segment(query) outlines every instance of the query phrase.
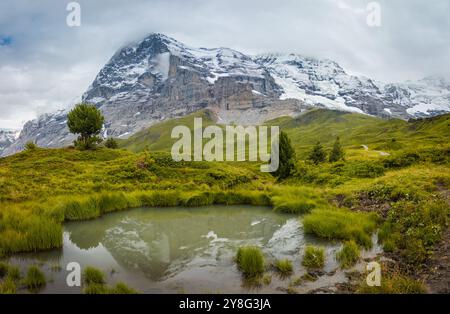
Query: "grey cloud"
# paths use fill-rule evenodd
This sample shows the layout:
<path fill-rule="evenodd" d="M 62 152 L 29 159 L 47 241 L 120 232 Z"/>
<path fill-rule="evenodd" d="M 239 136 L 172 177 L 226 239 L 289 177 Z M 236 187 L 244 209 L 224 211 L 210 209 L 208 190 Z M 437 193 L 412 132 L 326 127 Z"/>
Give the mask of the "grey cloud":
<path fill-rule="evenodd" d="M 417 0 L 379 1 L 382 11 L 382 26 L 378 28 L 367 27 L 365 10 L 368 0 L 289 0 L 279 1 L 257 0 L 192 0 L 188 1 L 176 0 L 128 0 L 79 0 L 82 11 L 82 26 L 71 28 L 66 25 L 66 6 L 69 1 L 53 0 L 32 1 L 16 0 L 6 0 L 0 2 L 0 37 L 10 36 L 13 44 L 0 46 L 0 127 L 17 127 L 40 112 L 53 110 L 65 106 L 84 91 L 104 64 L 119 47 L 150 32 L 162 32 L 188 44 L 207 47 L 225 46 L 253 54 L 269 51 L 293 52 L 305 55 L 333 59 L 351 73 L 360 74 L 384 81 L 414 80 L 429 75 L 440 74 L 449 76 L 450 60 L 450 2 L 446 0 L 423 1 Z"/>

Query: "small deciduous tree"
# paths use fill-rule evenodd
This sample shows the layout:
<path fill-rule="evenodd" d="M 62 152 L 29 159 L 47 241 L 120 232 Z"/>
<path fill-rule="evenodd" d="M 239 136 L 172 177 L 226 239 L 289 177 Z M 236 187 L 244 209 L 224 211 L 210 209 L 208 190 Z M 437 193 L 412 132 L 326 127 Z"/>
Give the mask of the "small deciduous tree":
<path fill-rule="evenodd" d="M 271 173 L 279 179 L 284 179 L 290 176 L 294 168 L 295 160 L 295 152 L 293 148 L 290 139 L 284 131 L 280 132 L 279 145 L 279 167 L 275 172 Z"/>
<path fill-rule="evenodd" d="M 67 124 L 70 131 L 75 134 L 79 134 L 78 139 L 74 143 L 75 147 L 82 149 L 89 149 L 94 148 L 97 143 L 101 142 L 99 135 L 104 123 L 104 118 L 100 111 L 93 105 L 92 105 L 82 103 L 77 105 L 69 112 L 68 117 Z"/>
<path fill-rule="evenodd" d="M 337 137 L 334 144 L 331 153 L 330 151 L 329 160 L 331 162 L 335 162 L 340 160 L 344 158 L 344 152 L 340 143 L 340 141 L 339 137 Z"/>
<path fill-rule="evenodd" d="M 313 148 L 308 157 L 308 159 L 312 161 L 316 165 L 320 163 L 325 162 L 326 158 L 326 153 L 323 148 L 323 147 L 320 142 L 317 142 L 315 146 Z"/>

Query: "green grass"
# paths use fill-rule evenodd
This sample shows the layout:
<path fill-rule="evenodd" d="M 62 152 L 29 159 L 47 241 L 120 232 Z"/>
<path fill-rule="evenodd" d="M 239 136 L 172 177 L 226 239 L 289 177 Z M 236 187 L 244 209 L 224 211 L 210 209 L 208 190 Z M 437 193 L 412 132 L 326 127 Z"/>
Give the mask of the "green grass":
<path fill-rule="evenodd" d="M 16 284 L 15 281 L 10 278 L 6 278 L 6 279 L 0 282 L 0 294 L 16 294 L 17 290 Z"/>
<path fill-rule="evenodd" d="M 424 294 L 427 292 L 425 287 L 423 283 L 419 281 L 413 279 L 402 275 L 395 274 L 386 278 L 382 278 L 381 282 L 381 286 L 377 286 L 369 287 L 365 282 L 361 283 L 359 288 L 358 288 L 357 292 L 361 294 Z"/>
<path fill-rule="evenodd" d="M 117 283 L 114 287 L 110 287 L 106 285 L 105 275 L 102 271 L 94 267 L 89 266 L 84 269 L 83 274 L 83 281 L 85 286 L 83 290 L 84 294 L 137 294 L 138 292 L 127 285 L 121 282 Z"/>
<path fill-rule="evenodd" d="M 351 241 L 346 241 L 340 251 L 336 253 L 336 258 L 339 262 L 341 268 L 349 268 L 355 265 L 358 261 L 360 257 L 360 252 L 359 248 L 357 244 L 354 240 L 349 240 Z"/>
<path fill-rule="evenodd" d="M 120 282 L 116 284 L 116 285 L 111 291 L 112 294 L 138 294 L 138 291 L 132 288 L 131 288 L 127 285 L 124 283 Z"/>
<path fill-rule="evenodd" d="M 372 213 L 368 214 L 366 213 L 354 212 L 347 209 L 329 208 L 325 209 L 318 209 L 305 216 L 303 220 L 304 229 L 306 233 L 313 234 L 321 238 L 330 239 L 353 240 L 364 247 L 369 248 L 372 246 L 371 234 L 376 230 L 378 218 L 376 214 Z"/>
<path fill-rule="evenodd" d="M 324 248 L 311 246 L 306 246 L 304 250 L 304 253 L 302 261 L 302 265 L 308 269 L 318 269 L 323 268 L 325 261 L 325 252 Z"/>
<path fill-rule="evenodd" d="M 18 282 L 21 278 L 21 273 L 19 267 L 13 265 L 9 265 L 9 266 L 6 278 L 9 279 L 10 279 L 14 282 Z"/>
<path fill-rule="evenodd" d="M 9 267 L 9 265 L 8 264 L 4 262 L 0 262 L 0 279 L 7 275 Z"/>
<path fill-rule="evenodd" d="M 90 283 L 92 284 L 88 284 L 83 290 L 83 293 L 86 294 L 110 294 L 110 291 L 106 285 L 102 284 Z"/>
<path fill-rule="evenodd" d="M 400 120 L 383 120 L 371 116 L 317 109 L 308 111 L 296 118 L 284 117 L 266 123 L 280 126 L 290 137 L 298 156 L 293 177 L 279 183 L 269 174 L 259 172 L 259 163 L 241 162 L 174 162 L 169 152 L 173 141 L 170 137 L 172 127 L 179 124 L 192 125 L 194 116 L 202 116 L 205 126 L 214 123 L 216 117 L 209 111 L 202 111 L 186 117 L 163 122 L 120 142 L 120 146 L 130 150 L 101 148 L 90 151 L 79 151 L 71 148 L 57 149 L 34 148 L 0 160 L 0 256 L 21 252 L 30 252 L 62 247 L 62 224 L 67 221 L 93 219 L 111 212 L 140 207 L 202 206 L 215 204 L 272 206 L 278 212 L 304 215 L 303 223 L 306 232 L 325 239 L 351 241 L 367 248 L 371 246 L 371 235 L 381 226 L 379 237 L 385 251 L 390 252 L 397 261 L 417 266 L 424 264 L 442 237 L 442 231 L 447 225 L 448 207 L 439 195 L 450 188 L 450 114 L 428 119 L 407 122 Z M 310 149 L 319 139 L 328 153 L 337 135 L 345 152 L 345 160 L 333 163 L 328 162 L 315 166 L 304 160 Z M 388 152 L 391 156 L 381 156 L 377 150 Z M 368 145 L 369 150 L 364 150 L 361 144 Z"/>
<path fill-rule="evenodd" d="M 36 266 L 30 266 L 28 269 L 26 276 L 24 279 L 24 282 L 29 291 L 33 292 L 37 291 L 42 288 L 46 285 L 46 281 L 45 274 Z"/>
<path fill-rule="evenodd" d="M 264 257 L 262 251 L 259 247 L 248 246 L 246 247 L 240 247 L 237 252 L 235 259 L 239 269 L 241 270 L 245 277 L 249 278 L 256 277 L 260 275 L 264 272 L 265 265 L 264 264 Z"/>
<path fill-rule="evenodd" d="M 91 285 L 95 284 L 100 285 L 105 284 L 105 277 L 104 273 L 100 270 L 96 268 L 88 266 L 84 269 L 83 274 L 83 282 L 87 285 Z"/>
<path fill-rule="evenodd" d="M 289 276 L 293 271 L 293 266 L 292 262 L 288 259 L 284 259 L 280 260 L 277 260 L 274 265 L 277 272 L 282 276 Z"/>
<path fill-rule="evenodd" d="M 313 209 L 321 205 L 327 204 L 326 202 L 322 197 L 322 192 L 321 190 L 308 187 L 299 187 L 282 186 L 274 188 L 273 192 L 273 196 L 271 197 L 271 201 L 274 207 L 274 210 L 280 212 L 296 214 L 302 214 L 309 213 Z"/>
<path fill-rule="evenodd" d="M 430 200 L 418 202 L 408 201 L 400 201 L 394 204 L 386 220 L 383 224 L 379 233 L 379 239 L 383 244 L 385 252 L 393 252 L 402 257 L 407 264 L 414 265 L 422 265 L 432 253 L 434 245 L 441 241 L 442 233 L 447 227 L 448 216 L 450 212 L 450 208 L 446 202 L 438 197 Z"/>

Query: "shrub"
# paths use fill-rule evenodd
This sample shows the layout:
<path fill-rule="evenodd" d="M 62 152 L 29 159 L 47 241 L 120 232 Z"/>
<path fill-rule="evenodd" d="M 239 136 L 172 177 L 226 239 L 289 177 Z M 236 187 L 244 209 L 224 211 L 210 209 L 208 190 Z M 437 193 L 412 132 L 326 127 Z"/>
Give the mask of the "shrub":
<path fill-rule="evenodd" d="M 324 266 L 325 256 L 325 252 L 324 248 L 317 247 L 311 246 L 306 246 L 304 252 L 302 263 L 303 266 L 309 269 L 318 269 L 323 267 Z"/>
<path fill-rule="evenodd" d="M 24 148 L 25 150 L 30 151 L 36 150 L 38 148 L 37 144 L 32 141 L 28 141 L 25 145 Z"/>
<path fill-rule="evenodd" d="M 341 268 L 349 268 L 357 263 L 359 259 L 360 255 L 360 251 L 358 246 L 354 240 L 350 240 L 350 241 L 345 242 L 342 248 L 338 253 L 337 251 L 336 257 L 340 264 Z"/>
<path fill-rule="evenodd" d="M 308 159 L 314 163 L 316 165 L 318 165 L 320 163 L 325 162 L 327 157 L 326 153 L 323 148 L 323 146 L 318 141 L 311 151 L 308 156 Z"/>
<path fill-rule="evenodd" d="M 282 276 L 286 276 L 291 274 L 293 271 L 293 266 L 291 261 L 287 259 L 283 259 L 281 260 L 277 260 L 275 263 L 275 268 Z"/>
<path fill-rule="evenodd" d="M 243 273 L 247 277 L 255 277 L 262 274 L 264 271 L 264 257 L 262 252 L 260 248 L 251 246 L 246 247 L 239 247 L 236 257 L 236 261 L 239 268 Z"/>
<path fill-rule="evenodd" d="M 333 146 L 333 148 L 331 152 L 330 151 L 329 160 L 331 162 L 336 162 L 344 158 L 344 152 L 340 143 L 340 141 L 339 137 L 337 137 Z"/>
<path fill-rule="evenodd" d="M 105 282 L 105 277 L 102 271 L 96 268 L 92 267 L 86 267 L 83 273 L 83 280 L 85 284 L 90 285 L 95 284 L 99 285 L 103 285 Z"/>
<path fill-rule="evenodd" d="M 28 269 L 27 274 L 24 280 L 24 282 L 28 289 L 33 292 L 38 290 L 46 285 L 46 281 L 45 274 L 36 266 L 30 266 Z"/>
<path fill-rule="evenodd" d="M 304 217 L 303 222 L 305 232 L 327 239 L 355 240 L 359 244 L 369 249 L 372 245 L 371 235 L 376 229 L 378 220 L 378 216 L 373 213 L 368 214 L 366 213 L 355 212 L 345 209 L 337 209 L 329 208 L 327 209 L 318 209 L 314 210 L 309 214 Z"/>
<path fill-rule="evenodd" d="M 421 265 L 429 256 L 434 246 L 442 237 L 442 231 L 447 225 L 447 216 L 448 206 L 446 202 L 440 199 L 431 201 L 424 201 L 419 203 L 408 201 L 401 201 L 394 204 L 391 209 L 386 220 L 379 231 L 379 239 L 383 245 L 384 251 L 393 252 L 404 258 L 407 263 L 413 265 Z"/>
<path fill-rule="evenodd" d="M 343 169 L 344 174 L 346 174 L 351 177 L 362 178 L 373 178 L 381 176 L 384 174 L 384 167 L 380 163 L 372 161 L 353 161 L 346 164 Z"/>
<path fill-rule="evenodd" d="M 112 149 L 114 149 L 118 148 L 118 144 L 116 140 L 113 138 L 108 138 L 105 142 L 105 144 L 104 142 L 105 147 Z"/>

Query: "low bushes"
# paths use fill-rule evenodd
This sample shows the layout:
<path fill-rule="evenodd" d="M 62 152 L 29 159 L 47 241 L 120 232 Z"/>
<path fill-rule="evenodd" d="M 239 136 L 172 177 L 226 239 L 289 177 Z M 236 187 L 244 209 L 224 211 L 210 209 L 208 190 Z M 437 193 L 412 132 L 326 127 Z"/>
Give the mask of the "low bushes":
<path fill-rule="evenodd" d="M 311 246 L 306 246 L 304 252 L 303 260 L 302 261 L 302 265 L 308 269 L 318 269 L 323 268 L 325 260 L 325 251 L 323 248 Z"/>
<path fill-rule="evenodd" d="M 235 260 L 240 270 L 241 270 L 245 277 L 249 278 L 254 277 L 261 275 L 264 271 L 264 257 L 262 252 L 260 248 L 251 246 L 245 247 L 240 247 L 237 252 Z"/>
<path fill-rule="evenodd" d="M 355 212 L 345 209 L 327 208 L 329 209 L 318 209 L 313 211 L 304 217 L 303 222 L 305 232 L 327 239 L 355 240 L 359 244 L 369 249 L 372 245 L 371 235 L 376 229 L 378 220 L 378 216 L 373 213 L 365 213 Z"/>
<path fill-rule="evenodd" d="M 379 233 L 379 238 L 383 245 L 385 251 L 398 253 L 408 264 L 415 265 L 420 265 L 429 257 L 435 244 L 441 240 L 442 232 L 447 225 L 447 216 L 449 213 L 449 208 L 447 204 L 444 200 L 437 199 L 435 200 L 423 201 L 419 203 L 408 201 L 403 201 L 395 203 L 390 211 L 386 220 L 382 226 Z"/>
<path fill-rule="evenodd" d="M 288 259 L 284 259 L 280 260 L 277 260 L 274 265 L 276 270 L 279 274 L 283 276 L 287 276 L 291 274 L 293 271 L 293 267 L 292 262 Z"/>

